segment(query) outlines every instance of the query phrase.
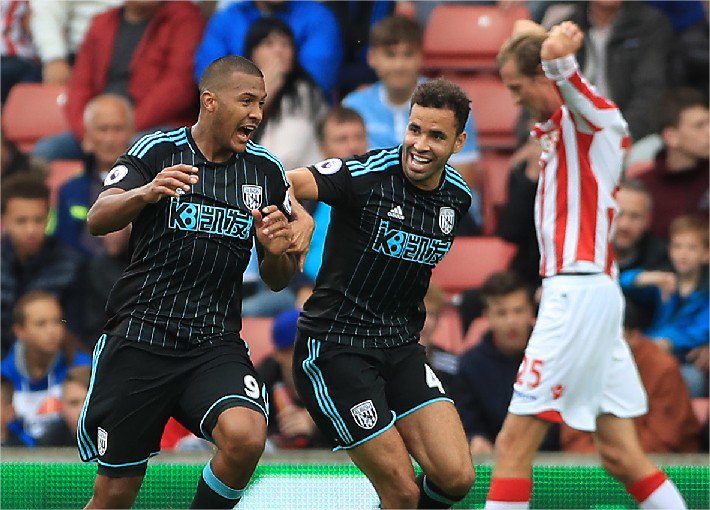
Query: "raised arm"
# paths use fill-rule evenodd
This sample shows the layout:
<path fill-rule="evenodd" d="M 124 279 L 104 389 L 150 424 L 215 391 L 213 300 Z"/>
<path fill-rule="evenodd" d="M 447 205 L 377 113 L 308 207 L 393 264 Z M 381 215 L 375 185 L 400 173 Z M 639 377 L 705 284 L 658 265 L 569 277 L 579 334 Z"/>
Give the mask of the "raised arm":
<path fill-rule="evenodd" d="M 575 54 L 581 47 L 584 35 L 578 26 L 571 22 L 564 22 L 552 28 L 547 39 L 543 42 L 541 50 L 542 66 L 546 76 L 555 82 L 566 105 L 576 118 L 587 123 L 591 130 L 601 129 L 611 127 L 624 133 L 628 132 L 627 125 L 618 108 L 613 102 L 598 94 L 580 74 Z"/>

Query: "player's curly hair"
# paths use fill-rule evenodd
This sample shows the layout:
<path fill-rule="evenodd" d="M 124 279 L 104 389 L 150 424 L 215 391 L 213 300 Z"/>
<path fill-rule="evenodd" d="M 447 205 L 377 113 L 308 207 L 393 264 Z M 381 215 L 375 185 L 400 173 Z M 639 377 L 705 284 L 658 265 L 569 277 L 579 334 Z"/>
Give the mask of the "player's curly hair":
<path fill-rule="evenodd" d="M 410 107 L 412 107 L 416 104 L 425 107 L 447 109 L 454 111 L 456 122 L 456 131 L 457 135 L 463 132 L 466 123 L 470 112 L 470 100 L 464 90 L 452 82 L 442 78 L 422 83 L 417 86 L 412 96 Z"/>

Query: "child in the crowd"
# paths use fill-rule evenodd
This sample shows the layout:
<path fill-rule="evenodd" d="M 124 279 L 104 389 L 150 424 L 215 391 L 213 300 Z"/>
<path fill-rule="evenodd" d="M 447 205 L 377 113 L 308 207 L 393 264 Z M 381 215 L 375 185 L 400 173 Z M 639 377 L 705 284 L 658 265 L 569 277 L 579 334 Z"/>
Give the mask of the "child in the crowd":
<path fill-rule="evenodd" d="M 671 223 L 669 253 L 673 272 L 630 270 L 621 275 L 620 282 L 625 291 L 635 297 L 655 306 L 655 315 L 652 325 L 645 330 L 645 334 L 666 350 L 674 354 L 680 362 L 683 375 L 692 397 L 707 396 L 707 381 L 704 373 L 695 366 L 688 357 L 691 350 L 709 344 L 709 332 L 710 306 L 708 290 L 708 222 L 693 216 L 680 216 Z"/>
<path fill-rule="evenodd" d="M 17 418 L 12 402 L 14 392 L 12 380 L 3 375 L 0 378 L 0 444 L 2 447 L 19 446 L 31 447 L 35 446 L 36 441 L 24 431 L 21 420 Z"/>
<path fill-rule="evenodd" d="M 91 367 L 86 364 L 69 369 L 62 384 L 61 407 L 60 416 L 50 423 L 38 442 L 40 446 L 77 446 L 77 430 L 79 417 L 89 388 L 91 376 Z"/>
<path fill-rule="evenodd" d="M 43 291 L 32 291 L 20 298 L 15 306 L 13 316 L 13 330 L 17 339 L 1 366 L 2 375 L 11 380 L 14 388 L 13 405 L 18 417 L 22 419 L 27 433 L 36 439 L 42 436 L 53 419 L 56 419 L 60 409 L 60 400 L 62 393 L 62 383 L 69 369 L 74 366 L 91 364 L 91 359 L 87 354 L 77 351 L 69 345 L 70 341 L 62 317 L 62 310 L 56 296 Z"/>

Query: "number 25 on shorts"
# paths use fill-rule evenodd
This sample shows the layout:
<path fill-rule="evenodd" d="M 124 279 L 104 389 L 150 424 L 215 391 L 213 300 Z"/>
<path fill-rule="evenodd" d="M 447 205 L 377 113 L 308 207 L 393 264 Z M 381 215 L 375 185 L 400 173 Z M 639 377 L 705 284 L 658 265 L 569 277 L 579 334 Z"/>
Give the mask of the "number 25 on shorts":
<path fill-rule="evenodd" d="M 540 370 L 543 364 L 543 360 L 539 359 L 530 359 L 526 356 L 524 356 L 514 384 L 520 386 L 526 383 L 529 389 L 534 389 L 540 385 L 542 376 Z"/>

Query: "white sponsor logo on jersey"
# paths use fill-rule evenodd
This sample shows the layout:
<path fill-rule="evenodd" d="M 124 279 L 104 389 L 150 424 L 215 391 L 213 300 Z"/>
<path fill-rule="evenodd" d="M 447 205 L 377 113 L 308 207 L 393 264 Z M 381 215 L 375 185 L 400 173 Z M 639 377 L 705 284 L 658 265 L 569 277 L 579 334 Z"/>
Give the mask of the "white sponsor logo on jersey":
<path fill-rule="evenodd" d="M 372 429 L 376 425 L 378 416 L 372 400 L 367 400 L 352 407 L 350 411 L 357 425 L 364 429 Z"/>
<path fill-rule="evenodd" d="M 396 206 L 387 213 L 388 216 L 395 219 L 403 220 L 404 218 L 403 212 L 401 206 Z"/>
<path fill-rule="evenodd" d="M 112 185 L 120 181 L 125 178 L 128 173 L 128 168 L 123 165 L 117 165 L 109 171 L 104 181 L 104 185 L 107 186 Z"/>
<path fill-rule="evenodd" d="M 324 175 L 328 175 L 336 173 L 342 166 L 342 161 L 336 158 L 332 158 L 320 162 L 315 165 L 315 167 L 318 171 L 320 173 Z"/>

